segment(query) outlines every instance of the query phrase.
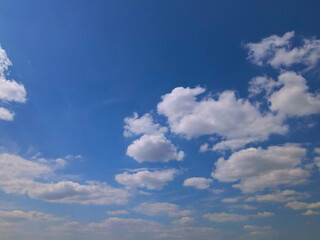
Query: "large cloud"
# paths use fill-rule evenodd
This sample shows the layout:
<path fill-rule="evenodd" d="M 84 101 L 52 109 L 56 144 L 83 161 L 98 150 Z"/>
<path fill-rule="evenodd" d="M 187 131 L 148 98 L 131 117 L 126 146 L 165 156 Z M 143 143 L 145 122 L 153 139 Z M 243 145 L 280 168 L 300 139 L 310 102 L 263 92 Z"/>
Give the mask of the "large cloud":
<path fill-rule="evenodd" d="M 59 181 L 55 183 L 49 182 L 49 178 L 54 176 L 53 167 L 40 162 L 27 160 L 17 155 L 5 154 L 0 154 L 0 189 L 7 193 L 22 194 L 27 194 L 30 198 L 39 199 L 51 202 L 66 203 L 93 204 L 127 204 L 128 193 L 126 190 L 114 188 L 104 183 L 89 181 L 83 184 L 71 181 Z"/>
<path fill-rule="evenodd" d="M 214 99 L 210 97 L 197 101 L 196 96 L 204 92 L 206 89 L 198 87 L 193 88 L 187 88 L 180 87 L 173 89 L 171 93 L 162 96 L 162 100 L 158 105 L 158 113 L 165 115 L 168 119 L 171 131 L 177 134 L 181 134 L 189 138 L 204 135 L 218 134 L 227 140 L 215 146 L 215 150 L 229 148 L 239 148 L 250 142 L 265 140 L 273 133 L 282 134 L 287 131 L 287 126 L 282 125 L 282 119 L 270 113 L 265 114 L 261 114 L 257 108 L 245 99 L 237 99 L 234 91 L 225 91 L 219 94 L 218 99 Z"/>
<path fill-rule="evenodd" d="M 212 177 L 217 179 L 222 182 L 235 182 L 240 180 L 240 182 L 233 185 L 235 188 L 239 188 L 244 192 L 253 192 L 265 189 L 266 188 L 273 188 L 282 185 L 295 185 L 306 182 L 307 177 L 309 176 L 309 172 L 299 167 L 303 159 L 306 155 L 306 149 L 294 144 L 287 144 L 283 146 L 270 146 L 265 150 L 261 148 L 249 148 L 233 153 L 228 159 L 220 158 L 215 164 L 216 168 L 212 173 Z"/>
<path fill-rule="evenodd" d="M 249 54 L 248 58 L 254 63 L 260 66 L 264 64 L 270 64 L 273 68 L 289 67 L 298 64 L 304 65 L 309 68 L 314 67 L 318 62 L 320 58 L 320 40 L 313 38 L 304 38 L 302 41 L 302 45 L 298 47 L 292 47 L 292 41 L 295 34 L 293 31 L 286 33 L 282 36 L 273 35 L 269 37 L 262 39 L 261 42 L 255 43 L 249 43 L 245 45 L 249 50 Z"/>
<path fill-rule="evenodd" d="M 184 156 L 184 151 L 178 151 L 176 147 L 162 134 L 158 134 L 156 135 L 144 135 L 140 138 L 134 141 L 127 149 L 127 155 L 133 158 L 139 162 L 147 162 L 145 161 L 154 162 L 166 162 L 170 160 L 176 160 L 181 161 Z"/>
<path fill-rule="evenodd" d="M 168 182 L 173 180 L 175 176 L 179 173 L 179 171 L 175 169 L 160 170 L 151 171 L 143 169 L 132 173 L 126 172 L 119 174 L 115 175 L 115 180 L 121 184 L 131 188 L 135 188 L 139 187 L 142 188 L 146 188 L 150 190 L 159 190 L 163 188 Z"/>

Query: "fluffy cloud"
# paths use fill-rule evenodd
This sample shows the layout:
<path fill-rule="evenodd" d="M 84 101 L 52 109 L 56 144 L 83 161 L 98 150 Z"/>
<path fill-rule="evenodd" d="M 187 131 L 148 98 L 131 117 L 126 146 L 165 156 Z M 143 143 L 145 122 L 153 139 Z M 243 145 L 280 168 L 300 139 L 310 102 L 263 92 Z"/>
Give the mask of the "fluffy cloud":
<path fill-rule="evenodd" d="M 277 191 L 273 193 L 268 194 L 258 195 L 252 196 L 245 199 L 246 202 L 256 201 L 259 202 L 284 202 L 295 201 L 301 199 L 303 199 L 309 197 L 309 194 L 304 192 L 299 192 L 292 190 L 284 190 L 282 191 Z"/>
<path fill-rule="evenodd" d="M 320 95 L 313 94 L 308 91 L 309 89 L 306 81 L 302 76 L 297 74 L 293 72 L 284 72 L 279 76 L 278 81 L 279 85 L 283 85 L 279 90 L 272 93 L 268 99 L 270 103 L 270 109 L 273 111 L 277 111 L 282 114 L 290 116 L 303 116 L 318 113 L 320 113 Z"/>
<path fill-rule="evenodd" d="M 165 115 L 168 119 L 171 131 L 177 134 L 182 134 L 188 138 L 205 135 L 217 134 L 227 140 L 214 147 L 215 150 L 229 148 L 238 148 L 250 142 L 263 140 L 267 139 L 269 135 L 273 133 L 282 134 L 287 131 L 287 126 L 282 125 L 282 120 L 270 113 L 262 115 L 256 107 L 251 104 L 247 99 L 237 99 L 233 91 L 225 91 L 219 94 L 217 101 L 210 97 L 197 101 L 196 97 L 206 90 L 199 87 L 193 88 L 185 88 L 179 87 L 174 89 L 170 93 L 162 96 L 162 100 L 157 106 L 159 114 Z"/>
<path fill-rule="evenodd" d="M 140 138 L 134 141 L 127 149 L 127 155 L 133 158 L 137 161 L 141 163 L 146 161 L 153 162 L 167 162 L 170 160 L 174 160 L 181 161 L 184 156 L 184 151 L 178 151 L 176 147 L 162 134 L 157 135 L 144 135 Z"/>
<path fill-rule="evenodd" d="M 191 178 L 185 179 L 183 183 L 183 186 L 189 187 L 193 187 L 199 189 L 205 189 L 209 188 L 213 180 L 212 179 L 208 179 L 200 177 L 193 177 Z"/>
<path fill-rule="evenodd" d="M 217 179 L 222 182 L 235 182 L 240 180 L 240 182 L 232 187 L 239 188 L 244 192 L 253 192 L 282 185 L 296 185 L 305 182 L 309 174 L 307 171 L 299 167 L 306 154 L 306 149 L 294 144 L 288 144 L 283 146 L 270 146 L 265 150 L 261 148 L 248 148 L 234 153 L 226 160 L 223 158 L 219 158 L 215 164 L 216 168 L 214 172 L 212 172 L 212 177 Z"/>
<path fill-rule="evenodd" d="M 296 210 L 309 209 L 320 208 L 320 202 L 310 203 L 295 201 L 291 202 L 290 202 L 285 205 L 286 207 Z"/>
<path fill-rule="evenodd" d="M 143 203 L 136 207 L 135 210 L 138 212 L 151 216 L 163 215 L 167 215 L 171 217 L 180 217 L 187 216 L 191 214 L 191 211 L 189 210 L 181 210 L 179 206 L 174 204 L 163 202 L 161 203 Z"/>
<path fill-rule="evenodd" d="M 134 113 L 133 117 L 128 117 L 124 119 L 125 124 L 124 129 L 124 136 L 128 137 L 131 136 L 143 134 L 152 134 L 163 133 L 167 131 L 167 127 L 161 127 L 159 123 L 154 123 L 152 116 L 148 113 L 139 118 L 137 113 Z"/>
<path fill-rule="evenodd" d="M 203 215 L 203 218 L 205 218 L 211 221 L 218 222 L 236 222 L 245 221 L 249 219 L 250 217 L 257 218 L 262 218 L 274 216 L 274 213 L 268 212 L 258 212 L 257 214 L 251 215 L 241 215 L 233 213 L 219 212 L 221 213 L 210 213 Z"/>
<path fill-rule="evenodd" d="M 22 194 L 27 194 L 30 198 L 39 199 L 51 202 L 66 203 L 93 204 L 127 204 L 128 193 L 126 190 L 114 188 L 104 183 L 89 181 L 85 184 L 69 181 L 61 181 L 54 183 L 48 183 L 49 178 L 55 176 L 54 171 L 52 167 L 40 162 L 27 160 L 17 155 L 5 154 L 0 154 L 0 163 L 1 167 L 0 172 L 0 189 L 7 193 Z"/>
<path fill-rule="evenodd" d="M 320 40 L 313 38 L 304 38 L 302 41 L 302 45 L 298 47 L 292 47 L 292 40 L 295 34 L 293 31 L 286 33 L 282 36 L 273 35 L 269 37 L 262 39 L 261 42 L 255 43 L 249 43 L 245 45 L 249 50 L 249 54 L 248 58 L 255 64 L 261 66 L 264 64 L 270 64 L 273 68 L 289 67 L 298 64 L 304 65 L 309 68 L 314 67 L 318 62 L 320 58 Z"/>
<path fill-rule="evenodd" d="M 136 172 L 132 173 L 126 172 L 119 174 L 116 175 L 115 178 L 116 181 L 121 184 L 131 188 L 146 188 L 150 190 L 159 190 L 163 188 L 168 182 L 173 180 L 175 176 L 179 173 L 179 171 L 175 169 L 166 169 L 168 170 L 155 171 L 143 170 L 139 170 Z"/>
<path fill-rule="evenodd" d="M 41 213 L 43 212 L 33 211 L 26 212 L 19 210 L 15 210 L 11 211 L 0 211 L 0 221 L 10 222 L 14 222 L 14 223 L 18 222 L 31 221 L 45 222 L 54 221 L 60 221 L 65 219 L 63 218 L 57 218 L 49 214 Z"/>
<path fill-rule="evenodd" d="M 23 85 L 13 80 L 10 80 L 6 79 L 7 75 L 6 72 L 8 69 L 8 67 L 12 65 L 12 64 L 7 55 L 5 50 L 0 47 L 0 100 L 4 101 L 3 102 L 3 103 L 10 102 L 15 102 L 24 103 L 26 100 L 26 91 Z M 8 109 L 1 107 L 0 110 L 0 119 L 9 121 L 13 120 L 14 113 L 9 111 Z"/>

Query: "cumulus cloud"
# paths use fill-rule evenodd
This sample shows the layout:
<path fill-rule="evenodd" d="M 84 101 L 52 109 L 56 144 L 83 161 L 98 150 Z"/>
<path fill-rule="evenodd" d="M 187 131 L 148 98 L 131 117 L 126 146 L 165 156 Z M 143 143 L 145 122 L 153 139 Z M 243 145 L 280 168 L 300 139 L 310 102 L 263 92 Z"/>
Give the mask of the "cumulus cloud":
<path fill-rule="evenodd" d="M 135 211 L 151 216 L 163 215 L 167 215 L 171 217 L 182 217 L 187 216 L 191 214 L 191 210 L 181 210 L 179 206 L 171 203 L 161 202 L 163 203 L 143 203 L 136 207 Z"/>
<path fill-rule="evenodd" d="M 115 175 L 115 180 L 119 183 L 126 186 L 130 188 L 146 188 L 150 190 L 159 190 L 163 188 L 169 181 L 173 181 L 174 177 L 180 172 L 176 169 L 169 169 L 158 171 L 160 170 L 151 171 L 143 169 L 133 173 L 126 172 L 119 174 Z"/>
<path fill-rule="evenodd" d="M 31 211 L 27 212 L 19 210 L 7 211 L 1 211 L 0 209 L 0 221 L 11 222 L 17 223 L 18 222 L 30 221 L 45 222 L 57 221 L 66 220 L 63 218 L 58 218 L 53 216 L 49 214 L 46 214 L 42 212 L 35 211 Z"/>
<path fill-rule="evenodd" d="M 249 148 L 233 153 L 227 160 L 223 158 L 219 158 L 215 164 L 216 168 L 212 173 L 212 177 L 222 182 L 235 182 L 240 180 L 240 182 L 232 186 L 241 189 L 244 193 L 253 192 L 262 190 L 266 188 L 273 188 L 282 185 L 296 185 L 306 182 L 309 172 L 299 167 L 306 154 L 306 149 L 294 144 L 287 144 L 283 146 L 270 146 L 265 150 L 261 148 Z"/>
<path fill-rule="evenodd" d="M 285 190 L 281 191 L 277 191 L 273 193 L 260 195 L 257 195 L 246 198 L 245 201 L 249 202 L 253 201 L 262 202 L 286 202 L 293 201 L 306 198 L 310 196 L 308 193 L 303 192 L 299 192 L 292 190 Z"/>
<path fill-rule="evenodd" d="M 114 188 L 104 183 L 91 181 L 87 181 L 86 184 L 82 184 L 71 181 L 59 181 L 55 183 L 47 182 L 55 175 L 53 167 L 40 162 L 27 160 L 19 156 L 10 154 L 0 154 L 0 189 L 7 193 L 18 194 L 27 194 L 30 198 L 39 199 L 51 202 L 66 203 L 91 204 L 126 204 L 129 195 L 126 190 Z"/>
<path fill-rule="evenodd" d="M 124 120 L 125 124 L 124 129 L 124 136 L 128 137 L 136 135 L 145 134 L 151 134 L 164 133 L 168 130 L 167 129 L 166 127 L 161 127 L 159 123 L 154 123 L 154 121 L 150 113 L 145 114 L 139 118 L 138 113 L 133 113 L 135 114 L 131 117 L 126 117 Z"/>
<path fill-rule="evenodd" d="M 8 69 L 12 64 L 7 55 L 5 50 L 0 46 L 0 99 L 3 103 L 4 104 L 8 102 L 13 102 L 24 103 L 26 100 L 26 91 L 23 85 L 19 83 L 18 83 L 14 80 L 9 80 L 7 79 L 7 75 L 6 73 Z M 1 107 L 0 110 L 0 119 L 9 121 L 13 120 L 14 114 L 14 113 L 9 110 L 5 108 Z"/>
<path fill-rule="evenodd" d="M 273 111 L 277 111 L 281 114 L 289 116 L 303 116 L 313 114 L 320 113 L 320 94 L 314 94 L 309 92 L 309 88 L 306 81 L 302 76 L 297 74 L 294 72 L 283 72 L 278 78 L 278 83 L 282 86 L 279 90 L 272 93 L 268 99 L 270 103 L 270 109 Z"/>
<path fill-rule="evenodd" d="M 305 202 L 293 201 L 294 202 L 290 202 L 285 205 L 287 207 L 295 210 L 310 209 L 320 208 L 320 202 L 310 203 Z"/>
<path fill-rule="evenodd" d="M 0 119 L 8 121 L 12 121 L 14 116 L 14 113 L 9 111 L 8 109 L 1 107 L 0 108 Z"/>
<path fill-rule="evenodd" d="M 230 148 L 239 148 L 250 142 L 265 140 L 273 133 L 280 134 L 287 132 L 287 126 L 283 125 L 282 119 L 270 113 L 265 114 L 261 114 L 257 108 L 245 99 L 237 99 L 234 91 L 225 91 L 219 94 L 218 99 L 207 97 L 199 101 L 195 98 L 206 90 L 200 87 L 190 88 L 177 87 L 170 93 L 162 96 L 162 101 L 157 105 L 158 113 L 166 116 L 172 132 L 185 136 L 189 139 L 196 136 L 217 134 L 227 140 L 215 146 L 214 150 Z"/>
<path fill-rule="evenodd" d="M 180 161 L 184 158 L 184 151 L 178 151 L 176 147 L 162 134 L 157 135 L 144 135 L 140 138 L 134 141 L 127 149 L 127 155 L 139 162 L 167 162 L 171 160 L 175 160 Z"/>
<path fill-rule="evenodd" d="M 320 215 L 320 212 L 318 211 L 308 210 L 305 212 L 301 214 L 305 216 L 316 215 Z"/>
<path fill-rule="evenodd" d="M 213 180 L 212 179 L 208 179 L 201 177 L 191 177 L 193 178 L 188 178 L 184 180 L 183 185 L 183 186 L 188 187 L 193 187 L 199 189 L 208 189 Z"/>
<path fill-rule="evenodd" d="M 301 64 L 309 68 L 314 67 L 318 62 L 320 58 L 320 40 L 313 38 L 303 38 L 301 46 L 293 47 L 292 41 L 295 35 L 294 31 L 286 33 L 282 36 L 273 35 L 269 37 L 262 39 L 261 42 L 255 43 L 249 43 L 245 45 L 249 51 L 248 59 L 253 63 L 261 66 L 265 64 L 268 64 L 275 68 L 279 68 L 283 67 L 287 68 L 297 64 Z"/>
<path fill-rule="evenodd" d="M 304 192 L 299 192 L 292 190 L 285 190 L 281 191 L 277 191 L 273 193 L 268 194 L 258 195 L 252 196 L 245 199 L 246 202 L 256 201 L 259 202 L 285 202 L 294 201 L 302 199 L 309 197 L 309 194 Z"/>
<path fill-rule="evenodd" d="M 218 222 L 236 222 L 245 221 L 252 217 L 255 218 L 262 218 L 274 216 L 274 213 L 268 212 L 258 212 L 257 214 L 251 215 L 241 215 L 234 213 L 221 212 L 219 213 L 210 213 L 203 215 L 203 218 L 205 218 L 211 221 Z"/>

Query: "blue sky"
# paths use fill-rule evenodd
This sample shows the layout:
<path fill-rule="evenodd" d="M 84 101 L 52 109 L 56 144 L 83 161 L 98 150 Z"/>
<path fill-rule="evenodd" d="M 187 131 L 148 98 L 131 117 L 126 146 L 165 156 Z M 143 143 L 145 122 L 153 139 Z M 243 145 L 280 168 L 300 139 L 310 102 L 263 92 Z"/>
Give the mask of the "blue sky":
<path fill-rule="evenodd" d="M 0 1 L 0 239 L 22 239 L 116 239 L 197 239 L 201 240 L 258 239 L 300 239 L 313 240 L 319 235 L 320 207 L 319 181 L 320 157 L 319 121 L 320 107 L 319 83 L 320 41 L 319 1 L 74 1 Z"/>

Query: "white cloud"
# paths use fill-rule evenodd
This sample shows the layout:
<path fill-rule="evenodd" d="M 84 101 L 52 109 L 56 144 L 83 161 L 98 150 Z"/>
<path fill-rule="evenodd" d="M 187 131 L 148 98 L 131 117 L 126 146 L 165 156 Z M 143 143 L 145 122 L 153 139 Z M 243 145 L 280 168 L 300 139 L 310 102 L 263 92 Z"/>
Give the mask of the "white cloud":
<path fill-rule="evenodd" d="M 285 205 L 286 207 L 296 210 L 309 209 L 320 208 L 320 202 L 310 203 L 295 201 L 291 202 L 290 202 Z"/>
<path fill-rule="evenodd" d="M 299 192 L 292 190 L 284 190 L 282 191 L 277 191 L 273 193 L 268 194 L 258 195 L 252 196 L 245 199 L 246 202 L 256 201 L 259 202 L 284 202 L 295 201 L 301 199 L 303 199 L 309 197 L 309 194 L 304 192 Z"/>
<path fill-rule="evenodd" d="M 219 213 L 210 213 L 203 215 L 203 218 L 205 218 L 211 221 L 218 222 L 236 222 L 245 221 L 252 217 L 253 218 L 264 218 L 274 216 L 274 213 L 270 212 L 258 212 L 257 214 L 251 215 L 241 215 L 233 213 L 221 212 Z"/>
<path fill-rule="evenodd" d="M 165 170 L 158 171 L 158 170 L 153 171 L 145 170 L 141 170 L 134 173 L 125 172 L 120 174 L 115 175 L 115 180 L 119 183 L 128 187 L 133 188 L 146 188 L 150 190 L 159 190 L 163 188 L 168 182 L 173 180 L 176 175 L 180 172 L 176 169 L 169 169 Z"/>
<path fill-rule="evenodd" d="M 8 109 L 1 107 L 0 108 L 0 119 L 8 121 L 12 121 L 14 116 L 14 113 L 9 111 Z"/>
<path fill-rule="evenodd" d="M 26 91 L 23 85 L 19 83 L 18 83 L 14 80 L 10 80 L 6 79 L 7 75 L 6 72 L 8 69 L 8 67 L 12 65 L 12 64 L 8 57 L 7 56 L 6 52 L 0 45 L 0 99 L 4 104 L 11 101 L 15 102 L 24 103 L 26 100 Z M 9 121 L 13 120 L 14 113 L 5 108 L 1 107 L 0 108 L 0 119 Z"/>
<path fill-rule="evenodd" d="M 313 38 L 304 38 L 302 41 L 302 45 L 298 47 L 292 47 L 292 40 L 294 37 L 294 31 L 285 33 L 282 37 L 275 35 L 262 39 L 262 41 L 258 43 L 249 43 L 245 45 L 249 50 L 249 54 L 248 58 L 255 64 L 261 66 L 264 64 L 270 64 L 272 67 L 277 68 L 285 67 L 287 68 L 297 64 L 305 65 L 309 69 L 315 66 L 318 62 L 320 58 L 320 40 Z"/>
<path fill-rule="evenodd" d="M 268 99 L 270 103 L 270 109 L 273 111 L 277 111 L 281 114 L 292 116 L 303 116 L 313 114 L 320 113 L 320 94 L 313 94 L 309 92 L 309 88 L 306 81 L 302 76 L 297 74 L 294 72 L 284 72 L 278 77 L 279 85 L 283 85 L 278 91 L 274 91 Z"/>
<path fill-rule="evenodd" d="M 249 54 L 248 59 L 252 61 L 254 63 L 260 66 L 264 64 L 266 60 L 270 58 L 270 54 L 272 58 L 272 56 L 277 49 L 288 45 L 290 41 L 294 36 L 294 32 L 292 31 L 293 32 L 289 32 L 285 33 L 282 37 L 276 36 L 278 35 L 273 35 L 267 38 L 262 39 L 262 41 L 258 43 L 249 43 L 245 45 L 249 50 Z"/>
<path fill-rule="evenodd" d="M 231 209 L 237 208 L 247 210 L 256 210 L 257 208 L 257 207 L 246 204 L 239 204 L 235 205 L 231 205 L 227 207 L 229 208 L 233 208 Z"/>
<path fill-rule="evenodd" d="M 213 180 L 212 179 L 208 179 L 201 177 L 193 177 L 191 178 L 185 179 L 183 183 L 183 186 L 189 187 L 193 187 L 199 189 L 205 189 L 209 188 Z"/>
<path fill-rule="evenodd" d="M 262 115 L 256 107 L 251 104 L 247 99 L 237 99 L 233 91 L 225 91 L 220 93 L 217 100 L 210 97 L 197 101 L 196 96 L 204 92 L 204 88 L 197 87 L 192 89 L 188 88 L 177 87 L 170 93 L 162 96 L 162 100 L 158 105 L 158 113 L 165 115 L 168 119 L 171 131 L 177 134 L 181 134 L 189 138 L 204 135 L 216 134 L 227 139 L 223 144 L 215 146 L 215 150 L 229 148 L 238 148 L 250 142 L 265 140 L 273 133 L 282 134 L 287 132 L 287 126 L 282 125 L 282 119 L 270 113 Z"/>
<path fill-rule="evenodd" d="M 250 94 L 249 96 L 252 97 L 259 94 L 264 91 L 265 91 L 267 96 L 268 96 L 272 93 L 273 89 L 279 85 L 279 83 L 272 79 L 267 77 L 268 76 L 258 76 L 254 78 L 249 82 L 249 88 L 248 90 Z"/>
<path fill-rule="evenodd" d="M 134 113 L 133 117 L 128 117 L 124 119 L 125 124 L 124 129 L 124 136 L 128 137 L 136 135 L 145 134 L 150 134 L 148 135 L 163 133 L 167 132 L 167 128 L 165 127 L 161 127 L 159 123 L 154 123 L 152 116 L 149 113 L 145 114 L 139 118 L 137 113 Z"/>
<path fill-rule="evenodd" d="M 253 192 L 265 189 L 266 188 L 273 188 L 282 185 L 296 185 L 305 182 L 309 174 L 307 171 L 299 167 L 306 154 L 306 149 L 294 144 L 287 144 L 283 146 L 270 146 L 265 150 L 261 148 L 248 148 L 234 153 L 226 160 L 223 158 L 219 158 L 215 164 L 216 168 L 212 173 L 212 177 L 217 179 L 222 182 L 235 182 L 239 180 L 241 181 L 232 187 L 239 188 L 244 192 Z"/>
<path fill-rule="evenodd" d="M 58 218 L 51 215 L 36 211 L 32 211 L 26 212 L 20 210 L 6 211 L 1 211 L 0 209 L 0 221 L 10 222 L 14 222 L 14 223 L 18 222 L 29 221 L 36 221 L 40 222 L 59 221 L 64 220 L 64 218 Z"/>
<path fill-rule="evenodd" d="M 223 212 L 219 213 L 209 213 L 204 215 L 203 217 L 211 221 L 218 222 L 235 222 L 244 221 L 248 220 L 249 216 L 247 215 L 241 215 L 233 213 L 230 213 Z"/>
<path fill-rule="evenodd" d="M 127 155 L 133 158 L 137 161 L 141 163 L 146 161 L 153 162 L 167 162 L 170 160 L 174 160 L 181 161 L 184 156 L 184 152 L 180 151 L 178 152 L 176 147 L 172 144 L 170 140 L 166 139 L 166 137 L 162 134 L 157 135 L 144 135 L 140 138 L 134 141 L 127 149 Z"/>
<path fill-rule="evenodd" d="M 126 210 L 118 210 L 114 211 L 108 211 L 107 214 L 110 215 L 116 216 L 117 215 L 121 215 L 128 214 L 130 213 Z"/>
<path fill-rule="evenodd" d="M 234 197 L 232 198 L 225 198 L 221 200 L 221 202 L 228 203 L 233 203 L 237 202 L 242 198 L 240 197 Z"/>
<path fill-rule="evenodd" d="M 315 149 L 314 147 L 314 152 L 318 154 L 320 154 L 320 148 L 316 147 Z"/>
<path fill-rule="evenodd" d="M 301 214 L 305 216 L 316 215 L 320 215 L 320 212 L 318 211 L 308 210 L 305 212 Z"/>
<path fill-rule="evenodd" d="M 161 203 L 143 203 L 136 207 L 135 210 L 136 211 L 150 216 L 165 215 L 167 214 L 168 216 L 173 217 L 180 217 L 187 216 L 191 214 L 191 211 L 189 210 L 181 210 L 179 206 L 174 204 L 163 202 Z"/>
<path fill-rule="evenodd" d="M 181 225 L 193 223 L 195 220 L 193 218 L 189 217 L 184 217 L 180 218 L 180 219 L 173 222 L 175 224 Z"/>
<path fill-rule="evenodd" d="M 26 91 L 23 85 L 16 82 L 17 81 L 11 80 L 6 80 L 3 75 L 2 78 L 0 75 L 0 99 L 6 101 L 13 101 L 23 103 L 26 101 Z"/>
<path fill-rule="evenodd" d="M 143 239 L 178 239 L 191 240 L 195 239 L 204 240 L 210 240 L 214 237 L 216 232 L 215 229 L 208 227 L 195 227 L 182 224 L 165 225 L 154 221 L 149 221 L 142 219 L 109 218 L 99 223 L 90 223 L 84 226 L 76 222 L 71 222 L 67 223 L 62 226 L 53 227 L 50 233 L 46 235 L 46 239 L 62 239 L 60 240 L 77 239 L 81 240 L 92 239 L 103 240 L 108 239 L 113 240 L 124 239 L 128 240 Z"/>
<path fill-rule="evenodd" d="M 27 194 L 30 198 L 39 199 L 51 202 L 66 203 L 93 204 L 126 204 L 129 195 L 126 190 L 114 188 L 104 183 L 89 181 L 85 184 L 69 181 L 61 181 L 54 183 L 46 181 L 55 176 L 53 169 L 53 167 L 40 162 L 27 160 L 19 156 L 10 154 L 0 154 L 0 189 L 7 193 L 22 194 Z"/>

